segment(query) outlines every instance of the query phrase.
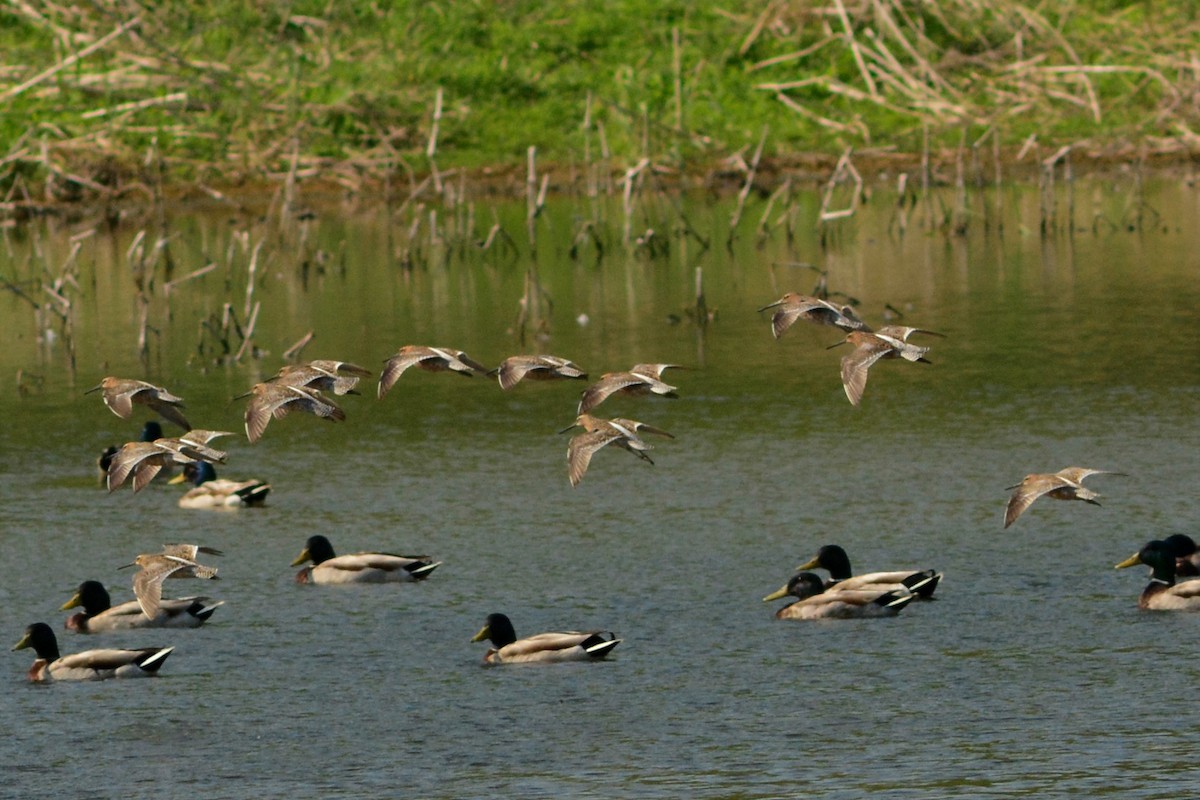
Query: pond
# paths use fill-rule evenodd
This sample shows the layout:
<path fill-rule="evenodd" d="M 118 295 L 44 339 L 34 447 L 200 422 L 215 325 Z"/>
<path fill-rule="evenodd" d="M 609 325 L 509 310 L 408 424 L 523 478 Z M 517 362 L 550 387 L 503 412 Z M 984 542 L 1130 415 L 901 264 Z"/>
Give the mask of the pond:
<path fill-rule="evenodd" d="M 1080 180 L 1073 220 L 1042 235 L 1036 186 L 980 193 L 962 236 L 903 219 L 887 187 L 822 237 L 814 224 L 821 196 L 808 190 L 770 210 L 755 198 L 727 247 L 735 200 L 646 194 L 627 218 L 617 198 L 553 198 L 536 221 L 537 255 L 531 255 L 523 205 L 482 199 L 433 207 L 352 204 L 245 212 L 217 207 L 115 223 L 45 221 L 3 230 L 0 295 L 3 541 L 0 627 L 12 645 L 31 621 L 50 622 L 63 648 L 175 645 L 157 680 L 35 686 L 25 682 L 31 651 L 8 654 L 0 711 L 9 731 L 0 754 L 10 796 L 205 796 L 830 797 L 1185 796 L 1200 733 L 1190 714 L 1170 709 L 1179 689 L 1195 684 L 1198 615 L 1139 612 L 1145 573 L 1112 568 L 1151 538 L 1200 531 L 1200 346 L 1200 192 L 1181 182 L 1151 183 L 1136 207 L 1130 176 Z M 596 412 L 639 419 L 676 435 L 652 441 L 653 466 L 610 447 L 597 453 L 578 488 L 568 484 L 564 454 L 582 382 L 525 382 L 503 393 L 494 379 L 410 370 L 381 401 L 368 380 L 337 425 L 298 413 L 272 423 L 256 445 L 242 437 L 243 392 L 284 364 L 284 352 L 313 332 L 301 357 L 344 359 L 374 370 L 406 343 L 457 348 L 490 367 L 519 352 L 569 357 L 594 377 L 642 362 L 681 364 L 665 375 L 680 398 L 613 397 Z M 105 493 L 93 464 L 103 447 L 136 438 L 147 411 L 122 421 L 86 392 L 105 375 L 144 378 L 183 397 L 195 426 L 232 431 L 222 477 L 262 477 L 273 484 L 267 507 L 227 513 L 180 510 L 177 485 Z M 166 595 L 207 593 L 226 602 L 205 627 L 81 637 L 63 630 L 60 607 L 84 579 L 102 580 L 118 601 L 132 598 L 125 563 L 168 542 L 195 542 L 224 550 L 218 583 L 168 581 Z M 764 598 L 825 543 L 845 546 L 857 571 L 934 567 L 945 574 L 936 602 L 913 604 L 891 620 L 777 621 Z M 865 320 L 930 328 L 928 365 L 887 360 L 874 366 L 860 407 L 847 403 L 839 373 L 841 332 L 801 321 L 776 341 L 763 307 L 788 291 L 811 293 L 820 277 Z M 604 663 L 481 669 L 485 645 L 469 642 L 491 611 L 507 612 L 520 635 L 562 629 L 612 629 L 623 642 Z M 297 586 L 290 563 L 312 533 L 326 534 L 338 551 L 426 552 L 444 564 L 419 585 Z M 1103 505 L 1039 501 L 1005 531 L 1006 486 L 1075 464 L 1125 473 L 1087 479 Z M 695 309 L 699 274 L 706 309 Z"/>

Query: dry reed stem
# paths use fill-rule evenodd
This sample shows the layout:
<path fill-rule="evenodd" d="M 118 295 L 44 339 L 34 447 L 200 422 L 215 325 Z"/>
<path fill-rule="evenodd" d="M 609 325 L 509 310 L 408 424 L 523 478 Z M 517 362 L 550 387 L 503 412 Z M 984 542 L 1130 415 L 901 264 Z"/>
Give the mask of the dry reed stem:
<path fill-rule="evenodd" d="M 19 85 L 0 93 L 0 102 L 8 100 L 21 94 L 30 88 L 50 78 L 104 47 L 117 38 L 141 23 L 141 16 L 139 15 L 119 25 L 103 37 L 87 47 L 61 61 L 53 67 L 47 69 Z"/>
<path fill-rule="evenodd" d="M 315 332 L 310 330 L 291 346 L 285 350 L 282 356 L 283 359 L 290 362 L 295 361 L 303 350 L 314 338 Z"/>
<path fill-rule="evenodd" d="M 761 157 L 769 131 L 768 127 L 764 126 L 761 136 L 750 165 L 742 188 L 739 193 L 737 203 L 730 221 L 729 241 L 731 241 L 742 216 L 746 201 L 753 186 Z"/>

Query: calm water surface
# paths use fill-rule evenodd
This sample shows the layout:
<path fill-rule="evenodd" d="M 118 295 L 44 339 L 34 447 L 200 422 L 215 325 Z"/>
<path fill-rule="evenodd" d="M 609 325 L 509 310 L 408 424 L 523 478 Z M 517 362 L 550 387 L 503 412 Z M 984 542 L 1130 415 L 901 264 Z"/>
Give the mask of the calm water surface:
<path fill-rule="evenodd" d="M 670 258 L 630 255 L 614 237 L 600 260 L 567 255 L 578 221 L 595 213 L 589 203 L 561 200 L 542 220 L 537 265 L 553 309 L 543 336 L 522 344 L 513 330 L 530 261 L 519 207 L 497 209 L 522 252 L 464 256 L 449 239 L 421 254 L 435 263 L 404 269 L 402 240 L 412 216 L 358 207 L 325 212 L 284 236 L 256 221 L 216 213 L 171 220 L 172 279 L 212 262 L 218 269 L 165 295 L 162 260 L 148 272 L 150 342 L 145 363 L 137 352 L 139 306 L 128 252 L 140 228 L 61 224 L 5 231 L 0 274 L 39 302 L 80 241 L 72 300 L 74 371 L 63 326 L 11 291 L 0 294 L 1 499 L 0 631 L 10 646 L 33 620 L 63 625 L 59 607 L 85 578 L 106 582 L 117 601 L 132 597 L 120 565 L 166 541 L 196 541 L 225 550 L 218 584 L 167 584 L 174 594 L 207 591 L 227 602 L 203 629 L 58 638 L 65 652 L 106 645 L 176 645 L 158 680 L 29 686 L 29 652 L 8 653 L 0 693 L 2 797 L 840 797 L 1163 797 L 1193 794 L 1200 726 L 1190 708 L 1200 615 L 1139 613 L 1135 602 L 1147 576 L 1111 568 L 1153 536 L 1200 532 L 1200 345 L 1200 245 L 1197 191 L 1173 184 L 1153 191 L 1154 229 L 1127 231 L 1128 185 L 1098 182 L 1078 209 L 1079 234 L 1037 237 L 1036 192 L 1011 192 L 1004 235 L 974 229 L 961 240 L 890 228 L 891 203 L 877 200 L 822 252 L 807 225 L 757 244 L 751 232 L 723 247 L 730 205 L 687 204 L 690 221 L 722 243 L 706 250 L 669 232 Z M 195 425 L 241 431 L 241 404 L 227 401 L 279 367 L 281 353 L 309 329 L 317 335 L 304 354 L 376 366 L 404 343 L 458 346 L 486 364 L 536 349 L 571 358 L 596 375 L 641 361 L 677 362 L 681 400 L 613 399 L 600 410 L 642 419 L 678 435 L 655 446 L 653 468 L 618 452 L 600 452 L 579 488 L 568 486 L 563 455 L 579 383 L 530 383 L 504 395 L 493 381 L 410 371 L 385 399 L 346 397 L 343 425 L 297 416 L 273 423 L 257 446 L 231 439 L 227 476 L 270 479 L 270 507 L 236 514 L 180 511 L 174 486 L 108 495 L 95 485 L 93 459 L 104 446 L 135 438 L 144 417 L 122 422 L 85 391 L 107 374 L 147 378 L 185 396 Z M 888 303 L 910 324 L 945 332 L 923 365 L 877 364 L 860 409 L 847 404 L 838 380 L 837 331 L 799 324 L 777 342 L 757 309 L 789 290 L 810 292 L 816 275 L 791 263 L 812 261 L 877 324 Z M 912 606 L 891 621 L 779 622 L 761 599 L 827 542 L 843 544 L 858 570 L 935 566 L 946 573 L 937 602 Z M 556 628 L 612 628 L 625 640 L 608 663 L 482 670 L 483 646 L 468 643 L 489 611 L 508 612 L 521 635 Z M 317 531 L 341 550 L 426 551 L 445 564 L 420 586 L 297 587 L 288 563 Z M 1128 473 L 1090 479 L 1104 506 L 1039 501 L 1007 532 L 1001 530 L 1006 489 L 1027 473 L 1079 464 Z M 262 303 L 254 338 L 261 356 L 226 365 L 205 326 L 229 301 L 242 318 L 250 253 L 263 240 L 252 299 Z M 702 329 L 685 316 L 698 266 L 716 321 Z M 480 204 L 477 240 L 492 224 Z M 18 369 L 31 392 L 14 390 Z"/>

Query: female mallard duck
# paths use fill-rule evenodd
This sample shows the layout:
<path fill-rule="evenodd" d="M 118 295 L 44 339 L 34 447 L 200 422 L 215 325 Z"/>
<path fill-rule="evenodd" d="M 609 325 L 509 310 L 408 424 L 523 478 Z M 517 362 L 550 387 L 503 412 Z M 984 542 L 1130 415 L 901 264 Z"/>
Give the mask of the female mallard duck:
<path fill-rule="evenodd" d="M 169 481 L 170 484 L 191 483 L 195 486 L 182 496 L 178 502 L 179 507 L 190 509 L 209 509 L 236 508 L 261 505 L 270 491 L 270 484 L 257 480 L 238 481 L 218 478 L 212 463 L 202 461 L 185 464 L 182 473 Z"/>
<path fill-rule="evenodd" d="M 309 537 L 303 550 L 290 566 L 298 566 L 310 560 L 312 565 L 304 568 L 296 576 L 296 583 L 331 584 L 400 582 L 418 581 L 427 577 L 442 563 L 433 561 L 427 556 L 405 556 L 386 553 L 366 552 L 336 556 L 329 540 L 320 534 Z"/>
<path fill-rule="evenodd" d="M 800 572 L 793 576 L 784 587 L 762 599 L 766 602 L 792 596 L 799 600 L 778 610 L 775 616 L 779 619 L 795 619 L 799 620 L 867 618 L 895 616 L 916 596 L 910 593 L 897 591 L 882 591 L 867 589 L 842 589 L 826 592 L 819 576 L 811 572 Z"/>
<path fill-rule="evenodd" d="M 38 656 L 27 674 L 31 681 L 68 680 L 98 680 L 117 677 L 146 677 L 154 675 L 174 648 L 110 649 L 96 649 L 60 657 L 56 636 L 46 623 L 34 623 L 26 628 L 25 635 L 11 650 L 18 650 L 32 647 Z"/>
<path fill-rule="evenodd" d="M 613 633 L 605 631 L 577 632 L 548 632 L 518 640 L 510 619 L 504 614 L 494 613 L 488 615 L 485 625 L 470 641 L 477 642 L 487 639 L 495 646 L 488 650 L 484 658 L 485 664 L 494 665 L 505 663 L 528 663 L 537 662 L 552 663 L 574 661 L 590 661 L 602 659 L 623 640 L 616 639 Z"/>
<path fill-rule="evenodd" d="M 823 584 L 826 590 L 870 589 L 880 592 L 886 591 L 911 592 L 919 599 L 931 599 L 942 577 L 936 570 L 876 572 L 853 576 L 849 559 L 844 549 L 837 545 L 825 545 L 820 548 L 816 556 L 799 566 L 797 570 L 823 569 L 829 572 L 831 578 Z"/>
<path fill-rule="evenodd" d="M 153 617 L 148 617 L 144 614 L 138 601 L 134 600 L 111 607 L 110 595 L 101 583 L 91 580 L 81 583 L 75 595 L 59 609 L 63 611 L 82 606 L 84 610 L 68 617 L 65 623 L 66 629 L 85 634 L 142 628 L 197 628 L 208 620 L 223 601 L 212 602 L 208 597 L 188 597 L 160 601 L 157 614 Z"/>
<path fill-rule="evenodd" d="M 1141 593 L 1138 603 L 1139 608 L 1151 610 L 1169 610 L 1200 611 L 1200 578 L 1176 584 L 1176 554 L 1166 542 L 1154 539 L 1129 558 L 1115 566 L 1119 569 L 1144 564 L 1151 567 L 1152 573 L 1150 582 Z"/>

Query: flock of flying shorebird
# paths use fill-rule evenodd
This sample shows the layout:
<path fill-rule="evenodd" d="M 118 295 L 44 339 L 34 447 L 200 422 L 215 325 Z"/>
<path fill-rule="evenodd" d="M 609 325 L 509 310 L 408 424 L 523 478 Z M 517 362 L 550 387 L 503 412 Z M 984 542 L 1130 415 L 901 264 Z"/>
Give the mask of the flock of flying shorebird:
<path fill-rule="evenodd" d="M 147 422 L 140 440 L 107 450 L 99 461 L 110 493 L 131 477 L 134 493 L 177 464 L 183 472 L 170 482 L 194 484 L 178 503 L 183 508 L 221 508 L 261 504 L 271 488 L 266 482 L 218 480 L 213 464 L 224 464 L 228 454 L 209 445 L 229 432 L 193 428 L 182 412 L 183 400 L 161 387 L 139 380 L 108 377 L 87 393 L 102 391 L 105 404 L 120 418 L 129 419 L 136 404 L 144 406 L 187 431 L 179 437 L 164 437 L 158 422 Z M 132 586 L 136 600 L 112 606 L 107 590 L 97 581 L 85 581 L 62 609 L 84 608 L 66 620 L 67 629 L 86 634 L 146 627 L 200 627 L 222 603 L 203 596 L 162 599 L 162 583 L 169 578 L 215 579 L 218 568 L 198 563 L 201 554 L 220 555 L 218 550 L 194 544 L 169 544 L 160 552 L 137 555 Z M 853 574 L 847 553 L 838 545 L 825 545 L 767 600 L 793 599 L 775 613 L 778 619 L 836 619 L 895 616 L 913 600 L 931 600 L 943 576 L 934 569 Z M 770 323 L 777 339 L 799 319 L 845 331 L 843 341 L 855 349 L 840 360 L 844 394 L 856 407 L 861 402 L 871 366 L 888 358 L 926 364 L 929 348 L 908 343 L 912 335 L 942 337 L 934 331 L 896 325 L 869 328 L 848 305 L 833 304 L 827 299 L 789 293 L 759 311 L 775 309 Z M 568 478 L 573 487 L 582 480 L 595 453 L 611 444 L 651 463 L 643 433 L 674 438 L 670 433 L 634 419 L 597 417 L 590 412 L 612 395 L 677 397 L 677 388 L 662 381 L 663 371 L 680 365 L 643 363 L 625 371 L 606 373 L 581 393 L 573 426 L 584 429 L 568 442 Z M 269 422 L 299 411 L 336 422 L 346 419 L 345 411 L 324 393 L 357 394 L 356 386 L 373 372 L 346 361 L 318 360 L 287 366 L 240 397 L 250 397 L 243 417 L 249 442 L 262 438 Z M 523 380 L 587 379 L 586 373 L 570 360 L 549 355 L 517 355 L 491 371 L 457 349 L 409 345 L 387 360 L 378 381 L 377 398 L 382 399 L 407 369 L 494 376 L 506 392 Z M 173 648 L 103 649 L 61 656 L 51 627 L 36 622 L 13 649 L 34 648 L 38 657 L 28 674 L 31 680 L 82 680 L 155 674 Z M 441 564 L 427 557 L 368 552 L 337 556 L 326 536 L 312 535 L 292 566 L 310 563 L 295 576 L 298 583 L 324 584 L 423 581 Z M 518 639 L 508 616 L 492 613 L 472 641 L 490 640 L 485 664 L 597 660 L 606 656 L 622 641 L 609 631 L 555 632 Z M 1200 576 L 1200 550 L 1189 536 L 1177 534 L 1150 542 L 1116 568 L 1145 564 L 1152 569 L 1151 581 L 1139 597 L 1139 608 L 1166 610 L 1200 610 L 1200 580 L 1176 581 L 1177 576 Z M 1081 484 L 1090 475 L 1123 473 L 1070 466 L 1055 473 L 1029 475 L 1013 487 L 1003 518 L 1007 529 L 1040 497 L 1098 504 L 1099 495 Z M 830 578 L 822 579 L 813 569 L 826 570 Z"/>

